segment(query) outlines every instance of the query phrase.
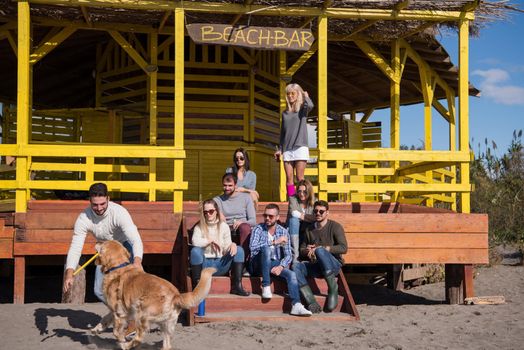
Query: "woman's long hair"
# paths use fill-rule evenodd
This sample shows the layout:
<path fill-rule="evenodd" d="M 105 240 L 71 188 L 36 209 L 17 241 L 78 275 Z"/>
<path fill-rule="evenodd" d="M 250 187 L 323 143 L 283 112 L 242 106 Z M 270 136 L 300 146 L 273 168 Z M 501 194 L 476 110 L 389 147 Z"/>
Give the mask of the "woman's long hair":
<path fill-rule="evenodd" d="M 221 224 L 221 220 L 220 211 L 218 206 L 216 202 L 212 199 L 209 199 L 202 201 L 199 206 L 200 214 L 200 221 L 198 222 L 198 226 L 199 226 L 202 232 L 204 237 L 209 240 L 209 226 L 206 220 L 205 216 L 203 212 L 206 204 L 212 204 L 216 212 L 217 223 L 217 227 Z"/>
<path fill-rule="evenodd" d="M 241 148 L 238 148 L 234 151 L 233 156 L 233 164 L 232 169 L 234 174 L 238 177 L 238 173 L 239 169 L 236 162 L 236 153 L 241 152 L 244 158 L 244 169 L 246 173 L 250 168 L 250 162 L 249 157 L 245 149 Z"/>
<path fill-rule="evenodd" d="M 305 186 L 307 192 L 306 203 L 308 207 L 313 207 L 314 204 L 316 200 L 314 192 L 312 183 L 308 180 L 306 179 L 302 179 L 304 180 L 300 180 L 296 186 L 297 193 L 300 186 Z"/>
<path fill-rule="evenodd" d="M 292 83 L 287 85 L 285 90 L 286 94 L 286 98 L 287 108 L 288 111 L 297 112 L 299 112 L 302 107 L 304 103 L 304 91 L 301 86 L 295 83 Z M 292 91 L 296 91 L 298 94 L 297 98 L 295 102 L 296 103 L 291 104 L 287 95 L 287 94 Z"/>

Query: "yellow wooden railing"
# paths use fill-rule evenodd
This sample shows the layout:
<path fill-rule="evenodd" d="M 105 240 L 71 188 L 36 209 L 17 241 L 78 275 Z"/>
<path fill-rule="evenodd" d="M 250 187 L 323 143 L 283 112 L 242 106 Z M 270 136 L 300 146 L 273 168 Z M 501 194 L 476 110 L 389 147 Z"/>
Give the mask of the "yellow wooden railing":
<path fill-rule="evenodd" d="M 472 191 L 469 183 L 456 182 L 455 167 L 470 162 L 470 153 L 457 151 L 408 151 L 385 149 L 352 150 L 348 149 L 330 149 L 326 152 L 320 152 L 316 149 L 310 151 L 311 156 L 317 159 L 317 164 L 311 165 L 306 169 L 306 176 L 315 180 L 318 184 L 315 189 L 320 198 L 327 199 L 327 195 L 336 193 L 348 195 L 347 200 L 358 201 L 365 200 L 371 196 L 375 196 L 376 200 L 399 200 L 411 198 L 418 196 L 425 198 L 429 197 L 437 201 L 448 203 L 455 203 L 455 193 L 466 193 Z M 394 168 L 395 162 L 407 164 L 399 168 Z M 400 193 L 398 198 L 391 198 L 396 192 Z"/>
<path fill-rule="evenodd" d="M 184 160 L 187 153 L 183 150 L 178 150 L 168 146 L 83 144 L 63 144 L 34 143 L 25 145 L 0 145 L 0 156 L 8 155 L 17 157 L 17 177 L 12 180 L 0 180 L 0 188 L 17 189 L 16 206 L 16 212 L 26 212 L 26 202 L 32 190 L 87 190 L 92 183 L 98 181 L 103 181 L 107 184 L 110 191 L 121 192 L 140 192 L 149 194 L 149 200 L 155 201 L 155 191 L 171 191 L 174 196 L 188 189 L 187 182 L 179 180 L 182 177 L 175 177 L 169 180 L 159 181 L 156 176 L 156 159 Z M 30 176 L 38 172 L 54 173 L 77 173 L 77 179 L 57 180 L 55 176 Z M 142 179 L 135 179 L 126 180 L 126 174 L 143 174 Z M 132 165 L 141 159 L 147 165 Z M 175 210 L 181 208 L 182 203 L 174 203 Z M 18 176 L 19 172 L 25 174 L 21 180 Z M 109 159 L 114 164 L 103 164 Z M 19 198 L 21 192 L 25 193 L 25 197 Z M 76 162 L 67 161 L 76 158 Z M 53 158 L 53 163 L 47 160 Z M 46 159 L 39 162 L 39 158 Z"/>

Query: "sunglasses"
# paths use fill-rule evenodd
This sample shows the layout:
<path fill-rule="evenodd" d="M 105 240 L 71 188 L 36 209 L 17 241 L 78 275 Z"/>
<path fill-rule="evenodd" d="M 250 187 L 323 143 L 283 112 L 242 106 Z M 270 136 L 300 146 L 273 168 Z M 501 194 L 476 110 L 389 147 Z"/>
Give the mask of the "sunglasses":
<path fill-rule="evenodd" d="M 297 193 L 302 193 L 307 194 L 307 190 L 297 190 Z"/>
<path fill-rule="evenodd" d="M 241 157 L 236 157 L 234 158 L 238 161 L 239 160 L 243 161 L 244 159 L 244 157 L 240 156 Z"/>
<path fill-rule="evenodd" d="M 322 215 L 328 210 L 324 210 L 314 209 L 313 212 L 314 214 L 318 214 Z"/>
<path fill-rule="evenodd" d="M 266 218 L 272 219 L 277 215 L 267 214 L 263 214 L 263 217 Z"/>
<path fill-rule="evenodd" d="M 203 214 L 206 215 L 212 215 L 214 214 L 216 210 L 215 209 L 212 209 L 208 210 L 203 210 Z"/>

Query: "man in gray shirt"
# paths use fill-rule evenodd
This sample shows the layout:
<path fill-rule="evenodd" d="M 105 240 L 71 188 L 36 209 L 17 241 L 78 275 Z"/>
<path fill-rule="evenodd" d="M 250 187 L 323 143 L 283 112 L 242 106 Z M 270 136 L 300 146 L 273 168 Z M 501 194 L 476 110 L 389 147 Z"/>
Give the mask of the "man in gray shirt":
<path fill-rule="evenodd" d="M 239 245 L 243 247 L 248 257 L 249 243 L 249 237 L 251 232 L 251 228 L 256 225 L 256 213 L 253 202 L 249 194 L 236 191 L 237 185 L 237 179 L 234 174 L 228 173 L 222 177 L 223 191 L 223 195 L 213 197 L 220 210 L 221 215 L 231 229 L 233 242 L 236 240 Z"/>

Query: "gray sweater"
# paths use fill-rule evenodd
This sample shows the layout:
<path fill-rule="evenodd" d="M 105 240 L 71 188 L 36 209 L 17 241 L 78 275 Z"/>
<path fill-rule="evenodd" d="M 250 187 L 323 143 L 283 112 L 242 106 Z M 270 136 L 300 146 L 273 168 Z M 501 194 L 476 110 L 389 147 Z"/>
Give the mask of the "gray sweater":
<path fill-rule="evenodd" d="M 256 226 L 256 213 L 253 202 L 250 195 L 246 193 L 235 192 L 234 196 L 227 196 L 225 195 L 217 196 L 213 198 L 217 204 L 221 212 L 226 217 L 226 223 L 230 226 L 232 226 L 234 220 L 241 220 L 246 222 L 252 226 Z"/>
<path fill-rule="evenodd" d="M 308 146 L 307 121 L 307 116 L 314 106 L 314 105 L 310 98 L 306 97 L 303 105 L 299 112 L 287 111 L 289 110 L 284 111 L 282 115 L 282 126 L 280 138 L 280 143 L 282 152 L 288 151 L 303 146 Z"/>

